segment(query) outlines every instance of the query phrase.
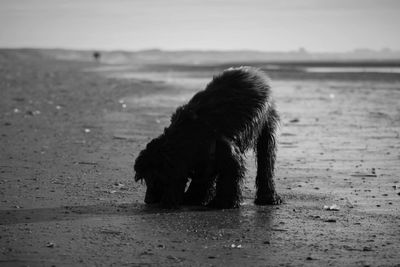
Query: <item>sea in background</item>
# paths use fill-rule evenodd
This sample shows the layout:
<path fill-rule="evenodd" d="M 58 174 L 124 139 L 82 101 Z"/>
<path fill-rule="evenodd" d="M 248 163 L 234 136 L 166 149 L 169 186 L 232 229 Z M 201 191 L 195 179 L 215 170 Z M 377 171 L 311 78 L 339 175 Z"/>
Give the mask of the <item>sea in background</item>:
<path fill-rule="evenodd" d="M 400 73 L 400 68 L 398 67 L 392 67 L 394 68 L 386 67 L 309 67 L 304 69 L 306 72 L 323 73 Z"/>

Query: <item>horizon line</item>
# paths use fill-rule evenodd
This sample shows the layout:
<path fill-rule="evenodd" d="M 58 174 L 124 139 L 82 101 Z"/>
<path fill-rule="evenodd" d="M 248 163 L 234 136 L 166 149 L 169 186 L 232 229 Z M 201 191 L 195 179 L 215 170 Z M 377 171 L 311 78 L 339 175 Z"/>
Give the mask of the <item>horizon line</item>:
<path fill-rule="evenodd" d="M 341 54 L 364 53 L 400 53 L 400 49 L 384 48 L 378 49 L 366 48 L 362 47 L 343 51 L 313 51 L 303 47 L 291 50 L 263 50 L 246 48 L 240 49 L 214 49 L 210 48 L 204 49 L 189 48 L 181 49 L 169 49 L 157 48 L 153 47 L 136 49 L 114 48 L 107 49 L 105 48 L 80 48 L 58 47 L 34 46 L 0 46 L 0 50 L 60 50 L 82 52 L 98 51 L 109 52 L 127 52 L 131 53 L 150 52 L 165 52 L 169 53 L 184 52 L 202 52 L 206 53 L 213 52 L 229 53 L 230 52 L 234 53 L 241 52 L 264 53 L 280 53 L 315 54 Z"/>

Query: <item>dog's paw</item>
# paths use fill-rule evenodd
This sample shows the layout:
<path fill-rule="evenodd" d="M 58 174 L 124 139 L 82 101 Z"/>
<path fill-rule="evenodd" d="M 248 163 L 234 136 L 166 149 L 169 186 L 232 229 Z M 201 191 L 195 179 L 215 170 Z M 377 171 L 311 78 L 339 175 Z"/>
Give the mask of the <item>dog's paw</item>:
<path fill-rule="evenodd" d="M 255 199 L 254 203 L 257 205 L 278 205 L 283 203 L 283 199 L 277 194 L 275 193 L 271 195 L 267 195 L 259 196 Z"/>

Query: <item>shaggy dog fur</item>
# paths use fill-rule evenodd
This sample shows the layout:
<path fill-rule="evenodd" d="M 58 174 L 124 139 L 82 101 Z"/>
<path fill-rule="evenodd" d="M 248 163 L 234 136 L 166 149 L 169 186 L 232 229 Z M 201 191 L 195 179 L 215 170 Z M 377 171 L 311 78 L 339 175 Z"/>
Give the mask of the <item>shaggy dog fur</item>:
<path fill-rule="evenodd" d="M 270 88 L 267 76 L 259 70 L 251 67 L 229 68 L 221 74 L 215 77 L 207 86 L 205 90 L 198 92 L 186 105 L 180 106 L 172 116 L 170 126 L 158 137 L 152 140 L 139 155 L 135 162 L 134 168 L 136 172 L 135 181 L 144 180 L 147 187 L 145 203 L 160 203 L 165 207 L 176 207 L 182 204 L 187 205 L 205 205 L 216 208 L 235 208 L 239 206 L 241 199 L 241 183 L 245 175 L 245 165 L 244 154 L 248 149 L 253 148 L 256 154 L 257 167 L 255 204 L 259 205 L 276 204 L 282 203 L 276 192 L 273 179 L 276 150 L 275 132 L 279 118 L 273 104 L 270 94 Z M 185 192 L 189 178 L 191 183 Z"/>

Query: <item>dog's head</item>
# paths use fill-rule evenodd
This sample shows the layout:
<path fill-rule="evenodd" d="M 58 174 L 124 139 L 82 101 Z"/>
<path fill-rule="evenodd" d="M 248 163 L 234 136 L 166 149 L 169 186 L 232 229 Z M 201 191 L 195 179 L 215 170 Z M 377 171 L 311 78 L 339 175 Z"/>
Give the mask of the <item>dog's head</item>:
<path fill-rule="evenodd" d="M 161 166 L 162 162 L 160 154 L 160 148 L 161 142 L 160 138 L 157 138 L 148 143 L 145 149 L 141 151 L 135 162 L 134 167 L 135 173 L 135 181 L 145 181 L 147 188 L 145 199 L 145 203 L 152 204 L 160 202 L 163 191 L 165 186 L 163 185 L 166 183 L 165 178 L 162 174 L 162 170 Z"/>
<path fill-rule="evenodd" d="M 164 153 L 162 143 L 163 141 L 161 136 L 149 142 L 143 151 L 141 151 L 134 164 L 135 176 L 135 181 L 143 181 L 144 179 L 147 188 L 145 198 L 145 204 L 151 204 L 160 203 L 165 207 L 177 207 L 181 201 L 184 191 L 186 183 L 185 181 L 179 180 L 179 176 L 175 173 L 173 164 Z"/>

